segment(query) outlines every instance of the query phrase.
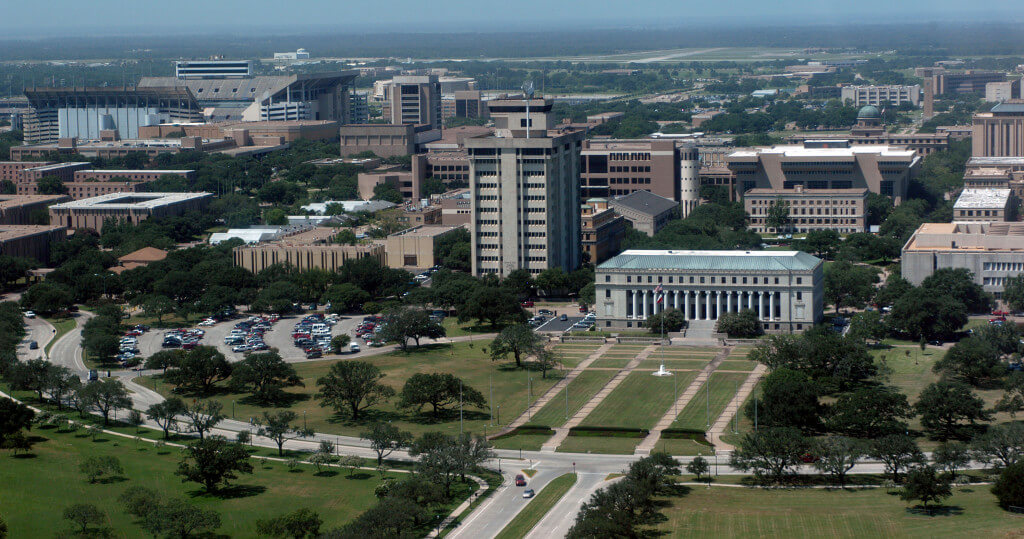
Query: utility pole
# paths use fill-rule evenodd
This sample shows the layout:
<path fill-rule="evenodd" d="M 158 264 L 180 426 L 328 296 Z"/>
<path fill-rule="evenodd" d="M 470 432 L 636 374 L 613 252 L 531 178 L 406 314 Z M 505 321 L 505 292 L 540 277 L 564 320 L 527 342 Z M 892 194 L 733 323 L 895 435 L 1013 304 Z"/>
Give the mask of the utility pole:
<path fill-rule="evenodd" d="M 710 381 L 711 379 L 709 374 L 708 380 L 705 385 L 706 389 L 706 417 L 707 427 L 710 428 L 710 402 L 709 397 Z"/>
<path fill-rule="evenodd" d="M 490 413 L 490 421 L 489 423 L 492 427 L 494 424 L 494 405 L 493 388 L 492 375 L 489 375 L 490 400 L 490 407 L 489 405 Z"/>
<path fill-rule="evenodd" d="M 463 433 L 463 383 L 460 378 L 460 437 Z"/>

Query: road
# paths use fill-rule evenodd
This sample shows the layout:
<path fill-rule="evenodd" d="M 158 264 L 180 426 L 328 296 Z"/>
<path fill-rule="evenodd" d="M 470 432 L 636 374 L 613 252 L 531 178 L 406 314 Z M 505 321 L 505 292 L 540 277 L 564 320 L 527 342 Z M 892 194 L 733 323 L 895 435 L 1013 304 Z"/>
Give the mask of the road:
<path fill-rule="evenodd" d="M 562 333 L 566 331 L 574 324 L 582 320 L 583 316 L 567 316 L 567 320 L 560 320 L 558 316 L 555 316 L 536 329 L 537 332 L 553 332 Z"/>
<path fill-rule="evenodd" d="M 26 318 L 26 335 L 22 342 L 19 343 L 17 352 L 19 356 L 29 359 L 33 359 L 44 358 L 44 348 L 49 341 L 54 335 L 56 330 L 50 323 L 40 317 L 36 317 L 31 319 Z M 34 341 L 38 344 L 38 348 L 34 350 L 30 349 L 30 343 Z"/>
<path fill-rule="evenodd" d="M 85 311 L 80 311 L 73 314 L 76 324 L 75 328 L 63 335 L 50 349 L 49 360 L 53 363 L 64 366 L 83 377 L 87 376 L 88 370 L 83 360 L 81 343 L 82 339 L 82 329 L 87 320 L 93 317 L 93 314 Z M 41 347 L 45 346 L 40 342 Z"/>

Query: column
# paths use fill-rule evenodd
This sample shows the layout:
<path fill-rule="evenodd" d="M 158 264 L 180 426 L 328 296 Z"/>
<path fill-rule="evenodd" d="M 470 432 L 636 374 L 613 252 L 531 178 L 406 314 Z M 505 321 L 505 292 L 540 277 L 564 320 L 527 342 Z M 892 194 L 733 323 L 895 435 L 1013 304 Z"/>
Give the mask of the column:
<path fill-rule="evenodd" d="M 647 301 L 648 291 L 645 290 L 641 291 L 642 316 L 641 320 L 646 320 L 648 315 L 648 306 Z"/>
<path fill-rule="evenodd" d="M 674 307 L 677 311 L 679 308 L 679 302 L 680 290 L 679 292 L 678 290 L 673 292 Z"/>
<path fill-rule="evenodd" d="M 755 304 L 756 302 L 755 308 L 755 312 L 759 320 L 763 319 L 763 312 L 761 308 L 761 291 L 756 291 L 752 293 L 756 297 Z"/>
<path fill-rule="evenodd" d="M 716 302 L 715 319 L 720 318 L 721 313 L 722 293 L 721 291 L 715 291 Z"/>
<path fill-rule="evenodd" d="M 746 292 L 747 298 L 747 309 L 749 310 L 753 310 L 753 294 L 749 291 Z"/>
<path fill-rule="evenodd" d="M 705 302 L 706 306 L 705 315 L 705 320 L 712 320 L 711 313 L 711 295 L 710 291 L 705 291 L 706 300 Z"/>
<path fill-rule="evenodd" d="M 690 301 L 690 291 L 688 290 L 683 291 L 684 295 L 684 317 L 687 321 L 693 319 Z"/>
<path fill-rule="evenodd" d="M 769 293 L 769 319 L 774 319 L 775 317 L 774 300 L 775 294 L 774 290 Z"/>
<path fill-rule="evenodd" d="M 732 311 L 732 302 L 733 292 L 731 291 L 726 291 L 726 313 L 731 313 Z"/>
<path fill-rule="evenodd" d="M 632 296 L 632 318 L 637 320 L 638 316 L 638 299 L 637 294 L 639 293 L 635 290 L 631 292 Z"/>

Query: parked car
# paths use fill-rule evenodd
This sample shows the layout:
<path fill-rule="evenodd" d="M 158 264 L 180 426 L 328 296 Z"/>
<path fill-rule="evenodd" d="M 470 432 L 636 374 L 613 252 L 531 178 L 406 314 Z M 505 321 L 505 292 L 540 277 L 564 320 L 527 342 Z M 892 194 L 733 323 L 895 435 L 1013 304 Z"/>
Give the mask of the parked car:
<path fill-rule="evenodd" d="M 525 476 L 522 474 L 517 474 L 515 477 L 515 485 L 518 486 L 526 486 L 527 482 Z"/>
<path fill-rule="evenodd" d="M 310 349 L 305 352 L 306 358 L 309 359 L 319 358 L 323 355 L 321 349 Z"/>
<path fill-rule="evenodd" d="M 554 312 L 548 309 L 540 309 L 539 311 L 538 309 L 538 314 L 548 316 L 553 316 Z"/>
<path fill-rule="evenodd" d="M 36 317 L 36 315 L 33 310 L 32 312 L 31 310 L 29 311 L 25 311 L 24 316 L 31 319 Z"/>
<path fill-rule="evenodd" d="M 29 348 L 33 350 L 38 349 L 39 347 L 38 342 L 34 340 L 29 342 Z"/>
<path fill-rule="evenodd" d="M 568 318 L 566 314 L 561 314 L 559 318 L 560 321 L 567 321 Z"/>
<path fill-rule="evenodd" d="M 526 489 L 523 493 L 523 498 L 532 498 L 535 494 L 534 490 L 532 489 Z"/>
<path fill-rule="evenodd" d="M 349 352 L 352 353 L 357 353 L 361 351 L 360 346 L 356 343 L 351 343 L 349 346 Z"/>
<path fill-rule="evenodd" d="M 524 301 L 521 303 L 521 307 L 526 308 L 532 308 L 534 307 L 534 303 L 535 302 L 527 300 L 529 301 Z"/>
<path fill-rule="evenodd" d="M 93 381 L 97 381 L 99 377 L 97 371 L 95 370 L 89 370 L 88 375 L 88 381 L 93 382 Z"/>

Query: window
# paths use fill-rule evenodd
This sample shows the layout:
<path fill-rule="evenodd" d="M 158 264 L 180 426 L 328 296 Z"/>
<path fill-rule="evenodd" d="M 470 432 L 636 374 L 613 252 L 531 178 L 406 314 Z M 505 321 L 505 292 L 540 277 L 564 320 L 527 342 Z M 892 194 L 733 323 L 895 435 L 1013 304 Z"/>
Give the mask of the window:
<path fill-rule="evenodd" d="M 605 282 L 611 282 L 610 275 L 605 275 Z M 628 277 L 627 275 L 627 279 L 628 281 Z"/>
<path fill-rule="evenodd" d="M 631 283 L 632 281 L 632 276 L 627 276 L 627 283 Z"/>
<path fill-rule="evenodd" d="M 606 289 L 605 292 L 605 297 L 607 298 L 611 298 L 611 291 L 608 289 Z"/>
<path fill-rule="evenodd" d="M 796 299 L 798 300 L 802 300 L 802 292 L 798 291 L 797 293 L 796 291 Z"/>
<path fill-rule="evenodd" d="M 802 284 L 802 277 L 797 277 L 796 280 L 796 284 Z"/>

